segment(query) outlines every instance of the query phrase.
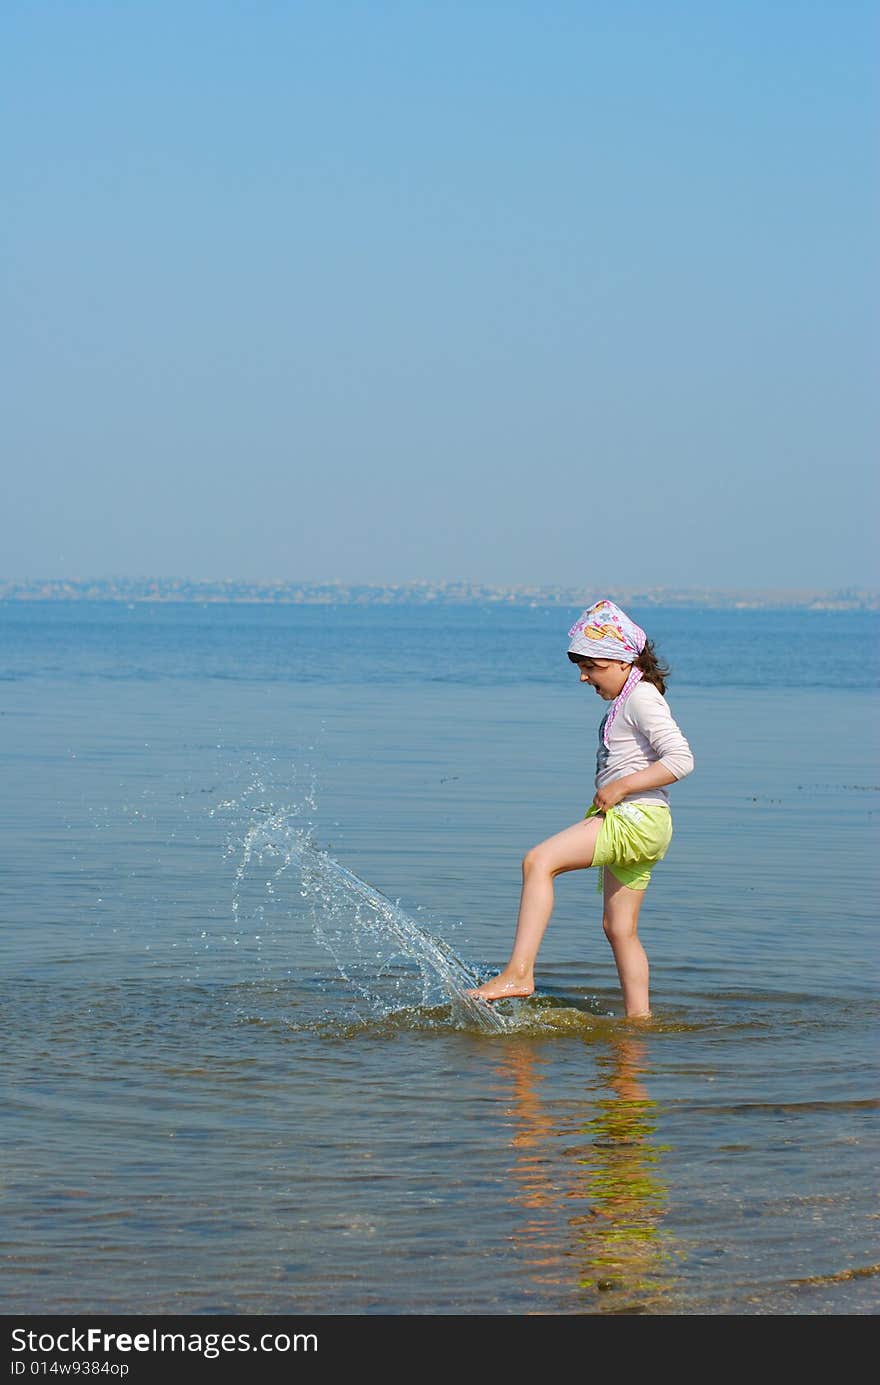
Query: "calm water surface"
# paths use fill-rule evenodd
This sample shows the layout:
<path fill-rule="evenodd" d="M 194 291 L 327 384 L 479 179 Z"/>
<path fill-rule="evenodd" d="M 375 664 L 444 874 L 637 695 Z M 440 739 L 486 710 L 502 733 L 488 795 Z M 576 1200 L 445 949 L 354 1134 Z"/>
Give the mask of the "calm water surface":
<path fill-rule="evenodd" d="M 696 753 L 697 772 L 672 791 L 676 838 L 649 891 L 640 927 L 652 964 L 653 1022 L 627 1026 L 590 872 L 559 879 L 556 911 L 540 955 L 537 997 L 498 1008 L 500 1029 L 488 1030 L 456 1003 L 454 974 L 489 975 L 507 956 L 518 901 L 520 857 L 528 846 L 580 817 L 590 799 L 599 704 L 564 658 L 565 632 L 578 611 L 489 607 L 329 608 L 37 605 L 0 605 L 0 749 L 5 783 L 2 899 L 4 983 L 3 1306 L 4 1313 L 872 1314 L 878 1311 L 876 825 L 876 617 L 861 613 L 634 611 L 676 668 L 667 696 Z M 335 860 L 387 897 L 383 915 L 332 866 Z M 840 659 L 816 659 L 839 633 Z"/>

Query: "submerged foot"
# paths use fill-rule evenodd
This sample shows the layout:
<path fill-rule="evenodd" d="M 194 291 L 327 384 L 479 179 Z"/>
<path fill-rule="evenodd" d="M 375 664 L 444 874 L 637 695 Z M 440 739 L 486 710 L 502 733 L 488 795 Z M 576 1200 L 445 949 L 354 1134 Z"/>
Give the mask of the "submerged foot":
<path fill-rule="evenodd" d="M 469 997 L 489 1001 L 505 998 L 524 998 L 534 994 L 534 984 L 533 979 L 521 976 L 510 975 L 503 971 L 498 976 L 476 988 L 470 990 L 466 993 Z"/>

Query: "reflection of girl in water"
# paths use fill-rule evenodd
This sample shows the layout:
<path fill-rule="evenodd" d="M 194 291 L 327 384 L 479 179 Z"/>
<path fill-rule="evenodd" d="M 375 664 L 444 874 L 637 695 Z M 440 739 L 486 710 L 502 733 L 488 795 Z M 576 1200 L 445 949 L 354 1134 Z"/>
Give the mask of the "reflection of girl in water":
<path fill-rule="evenodd" d="M 540 1064 L 530 1043 L 507 1047 L 504 1066 L 512 1081 L 515 1161 L 510 1173 L 517 1183 L 515 1239 L 526 1256 L 536 1284 L 604 1294 L 599 1306 L 622 1312 L 644 1307 L 670 1286 L 665 1269 L 670 1253 L 661 1225 L 668 1198 L 657 1172 L 659 1149 L 653 1143 L 655 1105 L 644 1088 L 645 1047 L 639 1039 L 618 1039 L 597 1059 L 602 1090 L 589 1100 L 589 1118 L 571 1130 L 539 1096 Z M 560 1220 L 574 1234 L 560 1238 Z M 562 1137 L 574 1133 L 577 1143 L 566 1146 Z"/>
<path fill-rule="evenodd" d="M 553 908 L 555 876 L 591 866 L 605 867 L 603 926 L 615 957 L 627 1018 L 650 1016 L 648 961 L 637 932 L 639 913 L 652 868 L 665 854 L 673 833 L 666 787 L 691 772 L 694 758 L 665 701 L 665 675 L 643 630 L 612 602 L 603 599 L 584 613 L 569 633 L 568 658 L 579 667 L 581 682 L 591 685 L 602 700 L 611 704 L 600 726 L 594 799 L 584 819 L 532 848 L 524 858 L 522 893 L 513 951 L 502 973 L 469 993 L 486 1001 L 533 994 L 534 963 Z"/>
<path fill-rule="evenodd" d="M 595 1112 L 582 1129 L 591 1142 L 578 1162 L 585 1171 L 584 1195 L 591 1201 L 589 1214 L 572 1219 L 588 1257 L 580 1287 L 624 1291 L 628 1299 L 634 1294 L 657 1293 L 664 1285 L 658 1274 L 666 1254 L 661 1241 L 660 1222 L 666 1208 L 666 1190 L 657 1176 L 658 1148 L 650 1142 L 655 1128 L 655 1105 L 638 1079 L 644 1067 L 645 1048 L 639 1041 L 625 1039 L 613 1045 L 611 1052 L 599 1065 L 607 1070 L 610 1092 L 595 1103 Z"/>

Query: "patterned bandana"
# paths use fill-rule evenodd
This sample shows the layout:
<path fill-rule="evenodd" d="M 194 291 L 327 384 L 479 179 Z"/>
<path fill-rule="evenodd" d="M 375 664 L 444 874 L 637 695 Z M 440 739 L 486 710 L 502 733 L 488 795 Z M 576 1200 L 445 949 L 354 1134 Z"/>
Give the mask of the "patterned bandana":
<path fill-rule="evenodd" d="M 571 641 L 568 652 L 584 657 L 599 659 L 609 659 L 633 663 L 645 646 L 646 634 L 613 601 L 601 600 L 584 612 L 568 633 Z"/>
<path fill-rule="evenodd" d="M 571 641 L 568 652 L 584 658 L 613 660 L 633 664 L 646 643 L 646 633 L 611 601 L 603 599 L 585 611 L 568 632 Z M 603 724 L 603 741 L 608 747 L 611 725 L 626 700 L 643 676 L 641 669 L 633 667 L 623 687 L 611 706 Z"/>

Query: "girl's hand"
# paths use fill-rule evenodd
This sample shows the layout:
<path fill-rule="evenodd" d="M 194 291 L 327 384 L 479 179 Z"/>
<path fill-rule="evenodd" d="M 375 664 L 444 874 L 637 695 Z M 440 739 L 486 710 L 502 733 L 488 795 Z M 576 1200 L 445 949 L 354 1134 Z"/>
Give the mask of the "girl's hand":
<path fill-rule="evenodd" d="M 625 791 L 620 785 L 621 781 L 616 781 L 596 791 L 593 802 L 598 812 L 605 812 L 622 801 L 625 796 Z"/>

